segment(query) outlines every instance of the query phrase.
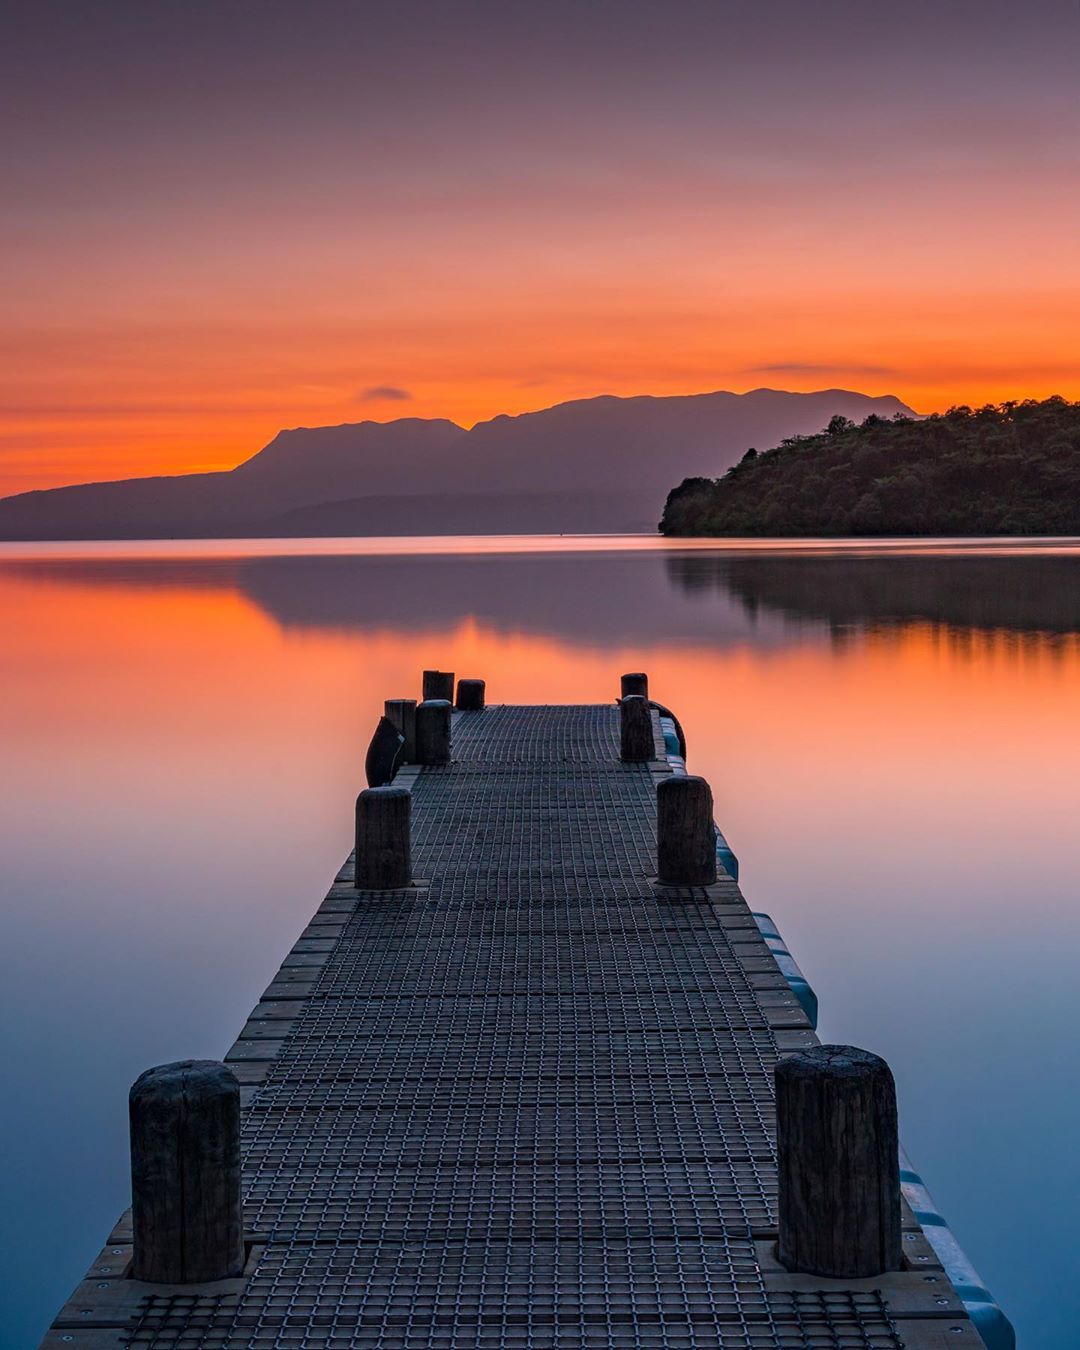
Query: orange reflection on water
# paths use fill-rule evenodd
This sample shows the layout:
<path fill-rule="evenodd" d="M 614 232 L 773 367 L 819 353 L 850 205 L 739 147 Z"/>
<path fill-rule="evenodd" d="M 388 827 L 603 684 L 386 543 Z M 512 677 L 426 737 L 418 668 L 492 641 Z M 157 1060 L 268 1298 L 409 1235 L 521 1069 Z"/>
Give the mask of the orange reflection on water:
<path fill-rule="evenodd" d="M 1080 923 L 1074 896 L 1080 857 L 1073 781 L 1080 752 L 1080 652 L 1069 546 L 1049 558 L 892 557 L 863 544 L 840 560 L 766 549 L 536 548 L 527 540 L 477 558 L 456 543 L 416 550 L 400 540 L 384 551 L 337 556 L 321 541 L 313 554 L 142 548 L 8 559 L 1 566 L 0 730 L 7 772 L 0 807 L 7 940 L 1 1014 L 18 1030 L 10 1067 L 36 1088 L 0 1126 L 0 1145 L 24 1160 L 28 1191 L 10 1210 L 21 1234 L 38 1201 L 29 1181 L 48 1173 L 56 1181 L 48 1234 L 22 1244 L 32 1265 L 56 1276 L 42 1296 L 43 1319 L 71 1285 L 125 1198 L 123 1105 L 128 1084 L 149 1062 L 222 1052 L 308 918 L 347 847 L 366 743 L 386 697 L 416 694 L 424 666 L 485 678 L 491 702 L 594 702 L 614 699 L 621 670 L 642 669 L 687 730 L 690 768 L 713 783 L 718 820 L 741 861 L 748 900 L 775 916 L 822 1001 L 823 1033 L 886 1053 L 899 1079 L 905 1137 L 962 1239 L 1003 1303 L 1020 1296 L 1011 1212 L 1025 1197 L 1080 1182 L 1054 1068 L 1071 1052 L 1071 990 Z M 1071 1246 L 1044 1213 L 1027 1260 L 1049 1269 Z M 1016 1139 L 1036 1129 L 1046 1154 L 1018 1169 Z"/>

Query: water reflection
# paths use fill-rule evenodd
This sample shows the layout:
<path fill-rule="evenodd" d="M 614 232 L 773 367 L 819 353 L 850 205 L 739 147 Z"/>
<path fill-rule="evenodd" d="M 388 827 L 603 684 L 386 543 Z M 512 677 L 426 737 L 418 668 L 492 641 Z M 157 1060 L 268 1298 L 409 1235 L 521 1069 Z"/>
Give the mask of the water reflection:
<path fill-rule="evenodd" d="M 712 780 L 723 825 L 741 858 L 750 901 L 777 917 L 821 997 L 824 1035 L 865 1044 L 889 1056 L 899 1080 L 905 1141 L 972 1256 L 1032 1346 L 1055 1350 L 1076 1340 L 1066 1302 L 1045 1295 L 1078 1279 L 1070 1197 L 1080 1194 L 1080 1094 L 1060 1067 L 1073 1061 L 1072 993 L 1079 929 L 1074 769 L 1080 751 L 1080 552 L 1071 548 L 897 545 L 784 549 L 503 541 L 497 549 L 396 540 L 392 549 L 214 546 L 0 552 L 0 734 L 6 771 L 0 801 L 5 943 L 0 944 L 0 1015 L 10 1032 L 0 1070 L 0 1129 L 3 1243 L 9 1249 L 0 1345 L 23 1350 L 70 1288 L 125 1199 L 125 1092 L 148 1063 L 223 1052 L 309 915 L 346 846 L 364 746 L 384 697 L 412 693 L 424 665 L 485 677 L 493 701 L 593 701 L 613 697 L 621 669 L 644 669 L 687 728 L 691 767 Z"/>
<path fill-rule="evenodd" d="M 1080 554 L 1021 554 L 926 556 L 852 556 L 844 552 L 821 556 L 687 553 L 669 555 L 664 561 L 672 583 L 690 596 L 736 598 L 752 618 L 765 612 L 826 625 L 833 633 L 924 623 L 954 632 L 958 639 L 973 632 L 1015 634 L 1022 638 L 1044 638 L 1049 635 L 1075 636 L 1080 629 Z"/>

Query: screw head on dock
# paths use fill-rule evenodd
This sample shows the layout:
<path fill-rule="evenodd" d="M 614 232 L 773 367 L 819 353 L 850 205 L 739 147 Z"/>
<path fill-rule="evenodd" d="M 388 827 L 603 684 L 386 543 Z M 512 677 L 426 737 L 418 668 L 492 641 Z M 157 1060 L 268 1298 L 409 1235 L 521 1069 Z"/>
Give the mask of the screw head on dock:
<path fill-rule="evenodd" d="M 631 695 L 620 700 L 620 758 L 625 762 L 644 762 L 655 758 L 655 751 L 651 709 L 647 699 L 639 695 Z"/>
<path fill-rule="evenodd" d="M 483 710 L 485 703 L 485 696 L 486 682 L 481 679 L 463 679 L 458 679 L 456 705 L 458 711 L 478 711 Z"/>
<path fill-rule="evenodd" d="M 657 801 L 658 880 L 663 886 L 707 886 L 716 882 L 717 874 L 715 833 L 711 787 L 703 777 L 690 775 L 673 775 L 657 784 Z"/>
<path fill-rule="evenodd" d="M 624 673 L 621 677 L 621 697 L 638 696 L 648 699 L 649 695 L 648 688 L 648 675 L 643 672 L 635 672 L 631 673 Z"/>
<path fill-rule="evenodd" d="M 133 1278 L 146 1282 L 182 1284 L 219 1280 L 240 1274 L 245 1261 L 241 1196 L 240 1130 L 240 1088 L 236 1077 L 223 1063 L 189 1060 L 148 1069 L 135 1081 L 129 1096 L 134 1257 Z"/>
<path fill-rule="evenodd" d="M 422 680 L 422 693 L 423 701 L 446 700 L 452 703 L 454 696 L 455 676 L 453 672 L 447 672 L 436 670 L 424 670 Z"/>
<path fill-rule="evenodd" d="M 416 762 L 421 765 L 443 765 L 450 762 L 451 750 L 451 720 L 452 706 L 448 699 L 430 699 L 418 705 L 416 711 Z"/>
<path fill-rule="evenodd" d="M 775 1070 L 779 1197 L 779 1260 L 789 1270 L 831 1278 L 868 1278 L 901 1268 L 901 1204 L 895 1083 L 887 1063 L 875 1054 L 847 1045 L 822 1045 L 780 1059 Z"/>
<path fill-rule="evenodd" d="M 399 889 L 410 885 L 412 880 L 411 841 L 411 793 L 406 787 L 380 786 L 361 791 L 356 802 L 355 863 L 354 884 L 356 889 L 365 890 Z"/>

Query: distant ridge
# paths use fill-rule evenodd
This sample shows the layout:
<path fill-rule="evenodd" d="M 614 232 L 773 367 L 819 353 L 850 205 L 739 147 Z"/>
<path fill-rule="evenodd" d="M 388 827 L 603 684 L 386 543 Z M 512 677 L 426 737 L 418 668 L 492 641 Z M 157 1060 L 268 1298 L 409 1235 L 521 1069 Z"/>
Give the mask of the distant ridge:
<path fill-rule="evenodd" d="M 913 413 L 898 399 L 835 389 L 803 394 L 759 388 L 742 395 L 724 391 L 686 396 L 597 397 L 514 416 L 501 415 L 467 430 L 447 420 L 413 418 L 281 431 L 266 447 L 231 471 L 86 484 L 0 498 L 0 540 L 332 535 L 630 531 L 654 529 L 668 488 L 683 477 L 719 475 L 752 445 L 766 448 L 789 436 L 819 431 L 836 414 L 855 419 Z"/>

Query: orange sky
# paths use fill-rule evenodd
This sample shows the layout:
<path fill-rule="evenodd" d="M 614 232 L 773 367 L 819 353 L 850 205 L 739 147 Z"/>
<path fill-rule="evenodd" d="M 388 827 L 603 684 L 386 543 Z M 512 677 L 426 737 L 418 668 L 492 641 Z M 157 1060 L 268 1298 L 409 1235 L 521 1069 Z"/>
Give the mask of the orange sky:
<path fill-rule="evenodd" d="M 134 30 L 123 7 L 104 4 L 93 27 L 69 17 L 18 32 L 14 150 L 4 168 L 13 199 L 0 236 L 9 263 L 0 331 L 0 493 L 91 479 L 233 466 L 285 427 L 412 415 L 475 420 L 599 393 L 687 393 L 715 389 L 847 387 L 897 395 L 921 412 L 965 402 L 1080 392 L 1076 337 L 1080 321 L 1078 114 L 1071 67 L 1080 21 L 1063 7 L 1035 34 L 1003 5 L 960 6 L 949 23 L 931 6 L 855 23 L 865 8 L 827 0 L 804 32 L 805 10 L 775 3 L 772 29 L 689 5 L 681 21 L 664 24 L 656 7 L 629 6 L 617 31 L 557 4 L 541 30 L 519 18 L 438 32 L 439 9 L 429 10 L 430 48 L 388 18 L 375 34 L 335 31 L 347 13 L 302 22 L 286 7 L 256 30 L 244 5 L 154 18 Z M 366 396 L 386 386 L 408 397 Z"/>

